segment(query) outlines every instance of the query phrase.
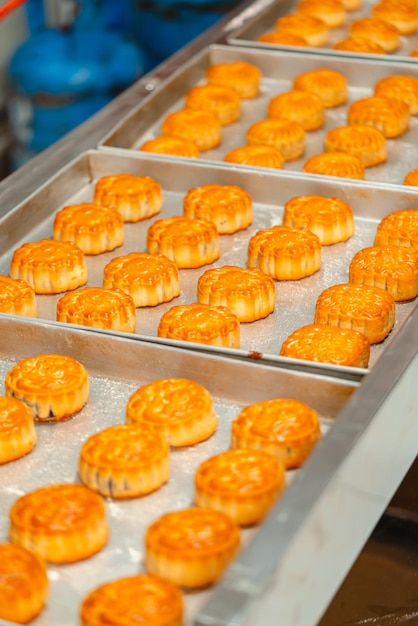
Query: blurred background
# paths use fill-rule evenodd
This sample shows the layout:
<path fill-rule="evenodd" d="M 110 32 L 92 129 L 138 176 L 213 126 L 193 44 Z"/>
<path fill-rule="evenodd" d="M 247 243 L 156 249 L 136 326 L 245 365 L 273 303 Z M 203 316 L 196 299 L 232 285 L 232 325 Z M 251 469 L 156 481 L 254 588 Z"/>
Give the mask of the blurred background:
<path fill-rule="evenodd" d="M 0 0 L 0 180 L 5 177 L 91 116 L 139 78 L 215 23 L 236 4 L 238 0 Z"/>

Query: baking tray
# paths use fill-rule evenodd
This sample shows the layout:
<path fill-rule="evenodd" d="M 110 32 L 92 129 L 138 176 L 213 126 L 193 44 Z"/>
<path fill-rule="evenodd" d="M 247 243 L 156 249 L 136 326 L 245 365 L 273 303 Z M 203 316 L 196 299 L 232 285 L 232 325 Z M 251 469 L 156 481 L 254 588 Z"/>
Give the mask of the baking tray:
<path fill-rule="evenodd" d="M 253 362 L 238 362 L 218 356 L 189 351 L 173 347 L 130 341 L 125 337 L 114 337 L 37 321 L 33 322 L 2 314 L 0 318 L 0 393 L 5 394 L 3 381 L 6 373 L 19 359 L 51 352 L 72 356 L 84 364 L 89 374 L 90 392 L 88 401 L 84 408 L 70 420 L 60 423 L 36 424 L 37 444 L 32 452 L 19 460 L 0 466 L 0 543 L 8 540 L 8 512 L 16 497 L 50 483 L 78 482 L 77 467 L 80 448 L 88 436 L 108 426 L 125 422 L 125 409 L 128 398 L 140 386 L 156 379 L 168 377 L 186 377 L 202 384 L 212 395 L 219 423 L 216 433 L 204 443 L 170 451 L 170 481 L 157 491 L 144 497 L 123 501 L 105 498 L 111 537 L 107 546 L 97 555 L 87 560 L 69 565 L 48 565 L 51 592 L 47 607 L 41 615 L 31 623 L 36 626 L 76 626 L 78 605 L 87 592 L 104 582 L 137 573 L 144 573 L 143 533 L 150 523 L 163 513 L 193 505 L 193 473 L 203 460 L 230 447 L 230 422 L 246 404 L 275 397 L 293 397 L 307 403 L 319 412 L 324 436 L 357 387 L 355 383 L 335 380 L 258 365 Z M 186 593 L 187 624 L 191 623 L 200 608 L 210 597 L 211 589 Z M 247 545 L 263 526 L 258 526 L 242 532 L 243 546 Z M 288 471 L 286 479 L 289 488 L 298 471 Z"/>
<path fill-rule="evenodd" d="M 418 58 L 409 56 L 418 45 L 418 34 L 414 33 L 410 35 L 400 35 L 400 47 L 392 53 L 375 55 L 345 51 L 334 50 L 332 46 L 339 41 L 348 36 L 349 25 L 357 18 L 371 17 L 372 6 L 378 2 L 363 0 L 361 7 L 354 11 L 347 12 L 347 21 L 342 27 L 329 29 L 329 41 L 322 48 L 307 46 L 299 49 L 303 52 L 324 55 L 333 55 L 354 60 L 363 59 L 377 58 L 385 62 L 403 62 L 417 64 Z M 298 2 L 294 0 L 278 0 L 262 10 L 255 17 L 251 15 L 250 7 L 243 13 L 248 15 L 244 25 L 231 30 L 227 38 L 227 42 L 232 45 L 242 45 L 288 51 L 296 50 L 289 46 L 267 44 L 257 41 L 259 35 L 275 30 L 274 26 L 277 19 L 289 13 L 295 13 Z"/>
<path fill-rule="evenodd" d="M 170 162 L 141 153 L 129 153 L 125 151 L 93 150 L 85 153 L 59 171 L 24 202 L 0 217 L 0 273 L 7 276 L 13 251 L 27 241 L 35 241 L 52 236 L 52 224 L 56 212 L 65 205 L 92 200 L 94 184 L 101 176 L 126 172 L 151 176 L 161 184 L 163 191 L 163 208 L 159 216 L 133 224 L 125 224 L 125 241 L 123 246 L 112 252 L 86 257 L 88 272 L 88 286 L 101 286 L 104 266 L 114 257 L 134 251 L 146 251 L 146 231 L 154 220 L 182 213 L 182 203 L 185 193 L 192 187 L 208 183 L 235 184 L 249 191 L 254 203 L 254 222 L 248 229 L 235 234 L 221 237 L 221 256 L 217 262 L 200 268 L 179 270 L 181 295 L 168 303 L 137 309 L 137 317 L 135 338 L 212 351 L 223 354 L 245 358 L 267 359 L 272 362 L 305 367 L 314 366 L 307 362 L 278 356 L 282 342 L 296 328 L 313 322 L 316 297 L 327 287 L 338 282 L 347 282 L 349 261 L 358 249 L 372 244 L 377 223 L 386 214 L 394 210 L 407 207 L 418 208 L 418 193 L 411 188 L 405 188 L 400 191 L 382 186 L 361 186 L 342 181 L 338 186 L 320 177 L 302 178 L 284 173 L 278 175 L 268 170 L 257 172 L 226 167 L 206 162 Z M 351 205 L 355 216 L 356 230 L 354 237 L 346 242 L 322 248 L 322 269 L 312 276 L 298 281 L 277 281 L 275 312 L 263 320 L 248 324 L 241 324 L 241 349 L 229 349 L 158 338 L 157 331 L 160 318 L 171 306 L 196 301 L 197 280 L 206 269 L 227 264 L 246 266 L 248 240 L 253 233 L 260 229 L 281 223 L 284 203 L 292 197 L 311 193 L 340 197 Z M 393 330 L 384 341 L 371 347 L 370 367 L 372 367 L 396 337 L 398 331 L 416 307 L 416 300 L 397 304 L 396 324 Z M 53 295 L 37 295 L 38 315 L 42 320 L 56 321 L 56 303 L 63 294 Z M 314 364 L 333 375 L 362 377 L 366 370 L 359 368 L 341 367 L 324 364 Z"/>
<path fill-rule="evenodd" d="M 170 76 L 161 82 L 153 83 L 151 74 L 149 85 L 152 94 L 130 111 L 99 143 L 99 147 L 107 148 L 114 147 L 136 151 L 145 141 L 161 134 L 161 125 L 164 118 L 173 111 L 183 108 L 187 91 L 193 86 L 205 82 L 205 71 L 210 65 L 221 62 L 245 61 L 256 65 L 261 69 L 263 76 L 260 95 L 254 99 L 242 101 L 242 116 L 238 122 L 222 128 L 222 143 L 218 148 L 201 152 L 199 160 L 222 162 L 225 154 L 230 150 L 246 143 L 245 132 L 251 124 L 266 117 L 268 101 L 275 95 L 290 89 L 295 76 L 305 71 L 325 67 L 339 71 L 346 76 L 349 87 L 349 99 L 347 104 L 333 109 L 326 109 L 326 122 L 323 128 L 306 134 L 306 150 L 304 155 L 295 161 L 286 162 L 283 169 L 304 176 L 302 168 L 308 158 L 324 150 L 324 139 L 326 132 L 335 127 L 346 124 L 347 106 L 353 101 L 372 94 L 374 84 L 381 78 L 394 73 L 416 76 L 416 65 L 409 63 L 391 63 L 376 59 L 364 59 L 360 61 L 350 58 L 325 57 L 320 55 L 288 51 L 252 49 L 241 46 L 229 46 L 213 44 L 193 57 Z M 416 150 L 418 139 L 418 117 L 413 117 L 408 131 L 398 138 L 387 140 L 388 159 L 386 163 L 367 168 L 365 176 L 367 181 L 398 185 L 402 185 L 405 173 L 417 167 Z"/>

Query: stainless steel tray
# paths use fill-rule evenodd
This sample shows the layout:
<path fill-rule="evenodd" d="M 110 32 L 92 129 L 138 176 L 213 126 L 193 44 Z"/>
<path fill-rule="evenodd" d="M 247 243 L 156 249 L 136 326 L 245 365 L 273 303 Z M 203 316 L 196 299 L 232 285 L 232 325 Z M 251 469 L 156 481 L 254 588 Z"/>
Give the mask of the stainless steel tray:
<path fill-rule="evenodd" d="M 326 57 L 316 54 L 306 54 L 294 51 L 264 50 L 239 46 L 226 46 L 213 44 L 192 58 L 158 85 L 147 99 L 131 110 L 99 143 L 99 147 L 115 147 L 136 151 L 146 140 L 161 134 L 161 122 L 170 112 L 183 108 L 185 95 L 191 86 L 205 82 L 205 71 L 211 64 L 241 60 L 256 64 L 263 73 L 261 93 L 256 99 L 242 101 L 242 115 L 240 121 L 222 128 L 222 143 L 218 148 L 200 153 L 199 160 L 222 162 L 225 154 L 230 150 L 246 143 L 245 132 L 251 124 L 266 117 L 267 105 L 270 98 L 279 93 L 290 89 L 294 77 L 302 72 L 325 66 L 341 72 L 346 76 L 349 86 L 349 102 L 372 94 L 373 86 L 380 78 L 395 73 L 416 75 L 416 66 L 411 63 L 391 63 L 376 59 L 362 59 L 360 63 L 351 58 Z M 418 117 L 413 117 L 408 132 L 395 139 L 387 140 L 388 158 L 386 163 L 366 169 L 366 181 L 388 184 L 401 185 L 406 173 L 417 166 L 416 149 L 418 138 Z M 306 134 L 306 150 L 304 155 L 297 160 L 285 163 L 283 171 L 299 173 L 303 177 L 302 167 L 308 158 L 324 150 L 324 139 L 326 132 L 332 128 L 346 124 L 347 104 L 333 109 L 326 109 L 326 122 L 323 128 Z"/>
<path fill-rule="evenodd" d="M 141 153 L 129 153 L 122 151 L 88 151 L 59 171 L 24 202 L 0 217 L 0 273 L 8 274 L 13 251 L 24 242 L 52 237 L 52 225 L 55 214 L 62 206 L 93 199 L 94 182 L 104 175 L 126 172 L 151 176 L 162 184 L 164 201 L 161 213 L 154 218 L 134 224 L 125 224 L 125 244 L 114 251 L 96 256 L 86 256 L 89 286 L 102 286 L 103 267 L 113 258 L 129 252 L 146 250 L 146 231 L 154 219 L 182 213 L 182 201 L 187 190 L 195 186 L 213 182 L 236 184 L 247 190 L 251 194 L 254 204 L 254 222 L 248 229 L 234 235 L 221 237 L 221 256 L 217 263 L 194 270 L 180 270 L 181 295 L 170 302 L 158 306 L 137 309 L 136 337 L 153 341 L 213 351 L 221 354 L 268 359 L 272 362 L 292 364 L 295 360 L 278 356 L 282 341 L 296 328 L 313 321 L 316 297 L 327 287 L 338 282 L 347 282 L 349 261 L 358 249 L 372 244 L 377 222 L 387 213 L 399 208 L 418 207 L 418 194 L 408 188 L 401 191 L 381 186 L 361 186 L 342 181 L 338 186 L 319 177 L 302 178 L 288 174 L 275 174 L 267 170 L 257 173 L 240 169 L 233 169 L 206 162 L 169 162 Z M 267 318 L 250 324 L 241 324 L 241 348 L 237 350 L 158 339 L 157 330 L 161 315 L 174 304 L 195 302 L 198 277 L 209 267 L 233 264 L 245 267 L 247 262 L 247 246 L 249 238 L 256 230 L 281 223 L 284 203 L 291 197 L 315 192 L 327 196 L 337 195 L 351 204 L 355 215 L 356 235 L 347 242 L 322 248 L 322 269 L 313 276 L 297 281 L 277 281 L 275 312 Z M 399 329 L 415 308 L 416 300 L 398 304 L 395 328 L 383 342 L 371 347 L 370 367 L 374 364 L 395 338 Z M 58 295 L 37 295 L 38 313 L 41 319 L 55 321 Z M 318 364 L 320 369 L 345 375 L 364 375 L 364 370 Z M 306 362 L 300 362 L 305 367 L 310 365 Z"/>
<path fill-rule="evenodd" d="M 385 62 L 403 62 L 417 64 L 418 59 L 408 55 L 418 46 L 418 37 L 417 32 L 407 36 L 403 35 L 400 38 L 400 47 L 392 53 L 373 55 L 365 53 L 359 53 L 334 50 L 333 45 L 347 36 L 349 25 L 356 19 L 371 16 L 371 9 L 376 2 L 368 0 L 363 0 L 362 5 L 358 10 L 347 12 L 347 20 L 345 24 L 338 28 L 329 29 L 329 41 L 321 48 L 307 46 L 300 48 L 300 52 L 313 53 L 326 56 L 333 55 L 354 60 L 377 58 Z M 296 12 L 297 0 L 277 0 L 253 17 L 248 17 L 244 26 L 240 26 L 230 32 L 227 38 L 227 42 L 232 45 L 243 45 L 254 47 L 268 48 L 287 51 L 294 51 L 295 47 L 266 44 L 256 40 L 261 34 L 275 30 L 274 26 L 277 19 L 287 14 Z M 250 15 L 250 8 L 243 12 Z"/>
<path fill-rule="evenodd" d="M 5 374 L 19 359 L 50 352 L 72 356 L 82 362 L 89 372 L 91 390 L 86 406 L 70 420 L 62 423 L 36 424 L 38 442 L 32 452 L 19 460 L 0 466 L 0 542 L 8 540 L 8 514 L 11 504 L 22 494 L 51 483 L 78 482 L 77 467 L 80 448 L 88 436 L 108 426 L 125 422 L 125 409 L 128 398 L 140 386 L 156 379 L 168 377 L 187 377 L 204 385 L 212 395 L 219 420 L 217 432 L 206 442 L 170 452 L 170 481 L 159 490 L 145 497 L 122 501 L 106 498 L 106 506 L 111 535 L 110 542 L 99 554 L 85 561 L 70 565 L 48 566 L 51 592 L 47 607 L 39 617 L 33 621 L 33 626 L 76 626 L 79 604 L 86 593 L 103 582 L 144 571 L 143 534 L 148 525 L 162 513 L 193 505 L 193 478 L 196 467 L 207 458 L 230 447 L 230 422 L 246 404 L 274 397 L 293 397 L 307 403 L 320 412 L 323 434 L 327 432 L 357 387 L 355 383 L 328 379 L 260 365 L 253 362 L 241 363 L 216 356 L 130 340 L 126 337 L 114 337 L 37 321 L 31 322 L 12 316 L 0 315 L 0 358 L 1 394 L 5 393 L 3 383 Z M 188 625 L 211 595 L 211 590 L 185 593 Z M 242 531 L 243 545 L 247 545 L 263 526 Z M 286 476 L 288 490 L 297 472 L 289 471 Z"/>

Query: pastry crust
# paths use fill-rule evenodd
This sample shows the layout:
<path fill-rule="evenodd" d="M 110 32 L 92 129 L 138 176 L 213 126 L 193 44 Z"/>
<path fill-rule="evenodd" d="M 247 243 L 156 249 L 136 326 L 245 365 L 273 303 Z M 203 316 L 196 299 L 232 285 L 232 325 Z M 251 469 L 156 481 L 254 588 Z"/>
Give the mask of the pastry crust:
<path fill-rule="evenodd" d="M 360 37 L 368 39 L 380 45 L 387 53 L 393 52 L 399 48 L 400 44 L 400 37 L 398 29 L 393 25 L 386 21 L 373 17 L 366 16 L 355 20 L 349 25 L 349 32 L 351 36 L 355 38 Z"/>
<path fill-rule="evenodd" d="M 183 211 L 185 216 L 189 218 L 205 219 L 214 222 L 219 234 L 231 234 L 247 228 L 253 222 L 253 210 L 252 199 L 249 193 L 243 189 L 235 185 L 207 184 L 189 190 L 183 200 Z"/>
<path fill-rule="evenodd" d="M 239 348 L 240 342 L 240 323 L 237 317 L 229 308 L 221 306 L 212 306 L 200 303 L 173 306 L 161 317 L 158 329 L 158 337 L 178 340 L 189 341 L 211 345 L 233 348 Z"/>
<path fill-rule="evenodd" d="M 10 274 L 12 278 L 25 280 L 34 290 L 36 294 L 54 294 L 74 289 L 83 285 L 87 282 L 87 269 L 84 254 L 78 246 L 71 242 L 62 242 L 51 239 L 44 239 L 39 241 L 26 243 L 14 251 L 10 267 Z"/>
<path fill-rule="evenodd" d="M 8 396 L 0 396 L 0 464 L 6 463 L 17 459 L 27 454 L 34 448 L 37 439 L 32 412 L 28 406 L 15 398 Z"/>
<path fill-rule="evenodd" d="M 324 107 L 320 97 L 312 93 L 296 90 L 292 90 L 287 92 L 281 93 L 270 99 L 267 109 L 267 114 L 269 118 L 276 119 L 287 119 L 297 123 L 306 131 L 311 131 L 316 130 L 322 127 L 325 121 Z"/>
<path fill-rule="evenodd" d="M 229 517 L 222 512 L 200 507 L 179 510 L 162 515 L 148 527 L 145 538 L 145 561 L 148 572 L 165 579 L 174 584 L 190 588 L 197 588 L 209 585 L 217 580 L 237 552 L 240 546 L 240 533 L 239 526 Z"/>
<path fill-rule="evenodd" d="M 32 552 L 24 548 L 7 543 L 0 543 L 0 619 L 20 624 L 26 624 L 31 621 L 42 612 L 49 593 L 49 586 L 46 567 L 43 561 Z"/>
<path fill-rule="evenodd" d="M 258 41 L 264 43 L 276 45 L 299 46 L 304 47 L 309 45 L 306 39 L 303 37 L 293 33 L 273 31 L 264 33 L 258 37 Z"/>
<path fill-rule="evenodd" d="M 138 150 L 142 151 L 163 154 L 189 158 L 198 158 L 200 155 L 200 151 L 195 143 L 189 140 L 180 137 L 164 136 L 158 136 L 158 137 L 145 141 Z"/>
<path fill-rule="evenodd" d="M 153 253 L 133 252 L 113 259 L 104 267 L 103 284 L 104 289 L 120 289 L 131 297 L 136 307 L 155 306 L 163 302 L 168 302 L 179 295 L 180 289 L 177 265 L 173 261 L 163 254 Z"/>
<path fill-rule="evenodd" d="M 80 478 L 85 485 L 104 496 L 116 498 L 130 498 L 145 495 L 159 489 L 169 478 L 169 447 L 165 436 L 153 428 L 142 424 L 118 424 L 107 428 L 92 435 L 84 443 L 80 452 L 78 470 Z"/>
<path fill-rule="evenodd" d="M 205 84 L 207 85 L 198 85 L 191 88 L 186 95 L 186 108 L 205 110 L 216 116 L 221 125 L 228 125 L 239 120 L 241 116 L 241 100 L 239 94 L 233 88 L 221 85 Z"/>
<path fill-rule="evenodd" d="M 128 424 L 134 424 L 155 429 L 165 437 L 170 445 L 176 447 L 182 447 L 196 444 L 209 438 L 216 430 L 218 421 L 210 392 L 197 382 L 184 378 L 167 378 L 154 381 L 140 387 L 130 396 L 126 408 L 126 420 Z"/>
<path fill-rule="evenodd" d="M 69 418 L 82 409 L 88 398 L 89 388 L 88 373 L 83 365 L 72 357 L 54 354 L 42 354 L 21 360 L 7 372 L 4 383 L 7 395 L 14 397 L 28 405 L 32 412 L 35 421 L 61 421 Z"/>
<path fill-rule="evenodd" d="M 305 132 L 302 126 L 293 121 L 285 119 L 273 119 L 271 118 L 258 121 L 253 124 L 247 129 L 246 138 L 248 145 L 269 145 L 277 149 L 283 156 L 285 161 L 294 160 L 302 156 L 305 150 Z"/>
<path fill-rule="evenodd" d="M 415 209 L 402 209 L 393 212 L 384 217 L 378 224 L 374 241 L 374 246 L 383 246 L 390 245 L 411 247 L 418 250 L 418 211 Z"/>
<path fill-rule="evenodd" d="M 340 0 L 301 0 L 297 3 L 296 8 L 297 12 L 306 15 L 310 15 L 320 19 L 326 24 L 328 28 L 338 28 L 345 24 L 347 17 L 345 8 L 343 4 Z"/>
<path fill-rule="evenodd" d="M 387 289 L 396 301 L 401 301 L 413 299 L 418 295 L 418 250 L 409 247 L 390 245 L 386 246 L 372 246 L 359 250 L 353 257 L 349 266 L 349 282 L 353 284 L 361 284 L 374 286 Z"/>
<path fill-rule="evenodd" d="M 284 398 L 277 398 L 259 402 L 246 406 L 232 422 L 231 439 L 232 448 L 242 448 L 263 451 L 270 454 L 283 463 L 286 469 L 291 469 L 300 467 L 310 454 L 315 445 L 321 437 L 320 423 L 318 413 L 312 408 L 304 403 L 294 399 Z"/>
<path fill-rule="evenodd" d="M 136 317 L 135 304 L 131 296 L 117 288 L 106 289 L 98 287 L 86 287 L 66 294 L 58 300 L 56 309 L 57 313 L 57 321 L 62 322 L 131 333 L 135 331 Z"/>
<path fill-rule="evenodd" d="M 124 626 L 136 626 L 141 623 L 150 626 L 183 626 L 183 597 L 179 589 L 170 583 L 158 577 L 147 575 L 133 575 L 108 582 L 94 589 L 84 598 L 80 608 L 80 626 L 115 626 L 123 623 Z"/>
<path fill-rule="evenodd" d="M 362 4 L 363 4 L 362 0 L 342 0 L 342 2 L 347 12 L 348 11 L 354 11 L 360 8 L 361 8 Z"/>
<path fill-rule="evenodd" d="M 206 73 L 206 78 L 209 84 L 223 85 L 234 89 L 239 94 L 240 98 L 247 99 L 251 99 L 255 97 L 260 93 L 262 73 L 258 67 L 250 63 L 241 61 L 218 63 L 209 67 Z"/>
<path fill-rule="evenodd" d="M 347 80 L 343 74 L 335 70 L 324 68 L 317 68 L 319 69 L 309 70 L 296 76 L 293 81 L 293 89 L 297 90 L 306 91 L 314 94 L 321 98 L 324 107 L 331 108 L 339 106 L 345 103 L 348 97 L 348 89 Z"/>
<path fill-rule="evenodd" d="M 302 229 L 293 228 L 286 226 L 274 226 L 271 228 L 260 230 L 251 237 L 248 247 L 248 267 L 253 268 L 258 268 L 277 280 L 297 280 L 319 271 L 321 263 L 321 244 L 319 238 L 312 232 Z"/>
<path fill-rule="evenodd" d="M 198 302 L 213 306 L 226 306 L 236 315 L 240 322 L 252 322 L 266 317 L 275 310 L 275 285 L 273 279 L 261 270 L 254 268 L 243 268 L 236 266 L 225 266 L 218 268 L 206 270 L 198 279 L 197 290 Z"/>
<path fill-rule="evenodd" d="M 351 328 L 364 334 L 372 345 L 384 340 L 391 330 L 395 322 L 396 308 L 394 298 L 387 290 L 371 286 L 347 284 L 338 284 L 330 287 L 321 293 L 316 302 L 314 324 L 328 324 L 345 328 Z"/>
<path fill-rule="evenodd" d="M 324 21 L 316 17 L 299 13 L 293 14 L 289 13 L 277 19 L 275 23 L 276 30 L 279 32 L 285 32 L 301 36 L 307 41 L 309 46 L 316 47 L 320 47 L 326 44 L 329 39 L 329 31 L 327 26 Z"/>
<path fill-rule="evenodd" d="M 392 138 L 397 137 L 405 132 L 409 128 L 410 118 L 410 109 L 409 104 L 401 100 L 377 96 L 371 96 L 354 101 L 349 107 L 347 114 L 347 120 L 350 125 L 368 125 L 378 129 L 387 138 Z"/>
<path fill-rule="evenodd" d="M 103 206 L 115 209 L 122 215 L 124 222 L 137 222 L 154 216 L 160 212 L 162 207 L 163 202 L 161 185 L 155 180 L 148 176 L 139 176 L 128 174 L 120 174 L 118 175 L 104 176 L 96 182 L 94 194 L 94 201 Z"/>
<path fill-rule="evenodd" d="M 373 17 L 383 20 L 395 26 L 401 35 L 409 35 L 416 32 L 418 28 L 418 7 L 409 3 L 399 2 L 399 0 L 385 0 L 374 4 L 373 5 L 371 11 Z"/>
<path fill-rule="evenodd" d="M 366 125 L 354 124 L 352 125 L 336 127 L 327 132 L 324 142 L 326 151 L 331 152 L 341 152 L 350 154 L 355 156 L 361 160 L 366 168 L 383 163 L 387 160 L 387 153 L 386 140 L 384 134 L 376 128 Z"/>
<path fill-rule="evenodd" d="M 304 228 L 309 230 L 317 235 L 320 241 L 321 245 L 329 245 L 345 241 L 354 235 L 355 229 L 355 225 L 354 218 L 351 206 L 346 202 L 339 198 L 333 197 L 329 198 L 319 195 L 311 194 L 304 196 L 297 196 L 286 202 L 284 206 L 283 225 L 295 228 Z"/>
<path fill-rule="evenodd" d="M 411 115 L 418 115 L 418 78 L 414 76 L 395 74 L 380 79 L 375 85 L 374 90 L 374 96 L 381 96 L 391 98 L 399 99 L 405 102 L 409 105 Z"/>
<path fill-rule="evenodd" d="M 246 165 L 279 169 L 283 167 L 285 160 L 281 152 L 272 146 L 262 145 L 246 145 L 244 146 L 240 146 L 228 152 L 224 157 L 224 162 L 236 163 Z"/>
<path fill-rule="evenodd" d="M 157 220 L 147 230 L 147 248 L 150 254 L 159 253 L 174 261 L 178 268 L 197 268 L 212 263 L 220 257 L 220 247 L 219 236 L 215 223 L 205 219 L 194 219 L 184 216 L 175 216 Z"/>
<path fill-rule="evenodd" d="M 418 168 L 417 168 L 408 172 L 405 176 L 403 182 L 404 185 L 413 186 L 418 186 Z"/>
<path fill-rule="evenodd" d="M 283 343 L 280 352 L 281 356 L 342 366 L 349 366 L 363 368 L 367 368 L 370 355 L 370 343 L 366 336 L 356 330 L 323 324 L 308 324 L 298 329 L 289 335 Z"/>
<path fill-rule="evenodd" d="M 11 278 L 7 276 L 0 275 L 0 312 L 10 314 L 33 317 L 37 318 L 37 304 L 34 290 L 25 280 Z"/>
<path fill-rule="evenodd" d="M 200 151 L 204 151 L 212 149 L 220 145 L 222 140 L 221 131 L 221 125 L 217 117 L 213 114 L 205 110 L 189 109 L 182 109 L 169 114 L 164 120 L 162 124 L 162 134 L 192 141 Z"/>
<path fill-rule="evenodd" d="M 100 496 L 82 485 L 68 483 L 47 485 L 22 496 L 15 501 L 10 510 L 10 539 L 12 543 L 29 549 L 49 563 L 70 563 L 88 558 L 102 549 L 108 540 L 109 532 L 106 520 L 104 502 Z"/>
<path fill-rule="evenodd" d="M 284 464 L 272 455 L 259 450 L 232 449 L 211 457 L 199 465 L 195 474 L 195 483 L 194 501 L 199 506 L 224 512 L 240 526 L 247 526 L 255 524 L 262 520 L 285 486 L 285 477 Z"/>
<path fill-rule="evenodd" d="M 362 161 L 357 157 L 348 153 L 336 152 L 324 152 L 313 156 L 306 161 L 303 166 L 303 171 L 307 173 L 361 180 L 365 179 L 365 167 Z"/>
<path fill-rule="evenodd" d="M 74 243 L 87 255 L 96 255 L 113 250 L 123 244 L 124 237 L 123 216 L 116 210 L 93 203 L 81 203 L 81 204 L 66 206 L 56 214 L 53 225 L 53 238 L 58 241 L 70 241 Z"/>
<path fill-rule="evenodd" d="M 340 40 L 333 45 L 333 49 L 336 50 L 354 52 L 358 52 L 370 54 L 385 54 L 386 52 L 384 48 L 376 41 L 374 41 L 365 37 L 355 36 L 349 36 L 341 40 Z"/>

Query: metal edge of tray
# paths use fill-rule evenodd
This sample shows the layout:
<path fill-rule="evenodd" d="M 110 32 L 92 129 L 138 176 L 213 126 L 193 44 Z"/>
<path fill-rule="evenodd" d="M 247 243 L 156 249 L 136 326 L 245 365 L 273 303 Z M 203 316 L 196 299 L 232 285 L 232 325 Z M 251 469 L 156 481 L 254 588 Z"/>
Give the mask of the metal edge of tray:
<path fill-rule="evenodd" d="M 195 622 L 195 626 L 276 626 L 278 622 L 294 626 L 315 626 L 346 575 L 416 456 L 418 398 L 415 389 L 418 372 L 418 319 L 409 319 L 402 330 L 398 342 L 390 348 L 384 362 L 378 363 L 346 404 L 327 436 L 318 447 L 318 454 L 307 461 L 295 479 L 292 490 L 286 493 L 265 521 L 262 536 L 256 537 L 248 548 L 230 567 Z"/>
<path fill-rule="evenodd" d="M 225 42 L 232 46 L 243 46 L 261 49 L 267 49 L 280 51 L 291 52 L 295 50 L 295 46 L 258 42 L 254 37 L 261 33 L 261 27 L 265 28 L 262 32 L 269 30 L 274 30 L 274 22 L 280 17 L 294 9 L 297 3 L 293 0 L 277 0 L 267 5 L 254 16 L 230 32 Z M 299 49 L 304 54 L 316 54 L 325 57 L 347 58 L 353 61 L 368 61 L 372 55 L 366 53 L 334 50 L 332 47 L 319 47 L 305 46 Z M 417 59 L 400 53 L 396 52 L 392 54 L 382 54 L 376 55 L 377 58 L 390 64 L 395 63 L 407 63 L 417 66 Z M 279 12 L 280 7 L 283 6 L 283 11 Z"/>

